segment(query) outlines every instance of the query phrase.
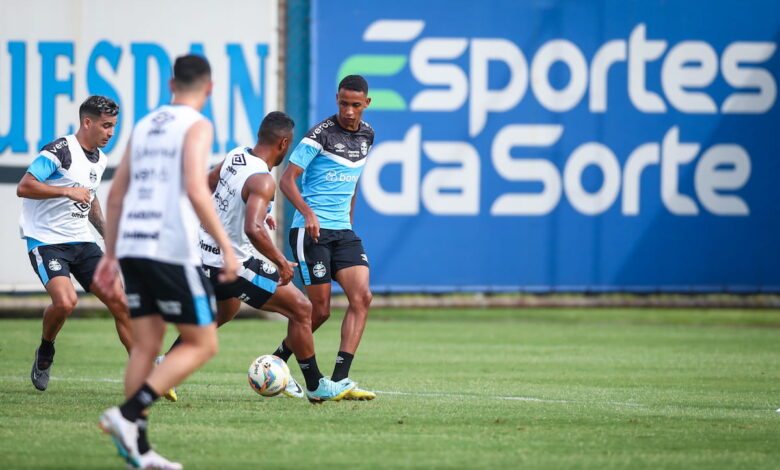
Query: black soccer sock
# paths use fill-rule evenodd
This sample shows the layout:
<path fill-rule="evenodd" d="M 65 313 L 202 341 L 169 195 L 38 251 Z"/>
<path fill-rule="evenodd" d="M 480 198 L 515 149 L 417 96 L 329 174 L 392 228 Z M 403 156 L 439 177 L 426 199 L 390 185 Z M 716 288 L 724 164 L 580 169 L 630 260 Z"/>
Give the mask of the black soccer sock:
<path fill-rule="evenodd" d="M 273 354 L 280 358 L 287 363 L 293 352 L 286 344 L 283 340 L 282 342 L 275 352 Z"/>
<path fill-rule="evenodd" d="M 39 369 L 44 369 L 48 367 L 53 361 L 54 353 L 55 355 L 54 341 L 48 341 L 42 338 L 41 339 L 41 343 L 38 349 L 38 356 L 39 360 L 37 365 Z"/>
<path fill-rule="evenodd" d="M 333 373 L 331 378 L 335 383 L 349 376 L 349 372 L 354 355 L 343 351 L 339 351 L 337 357 L 336 362 Z"/>
<path fill-rule="evenodd" d="M 160 397 L 151 388 L 146 382 L 135 394 L 122 405 L 119 407 L 121 413 L 125 419 L 134 422 L 141 418 L 143 410 L 149 408 L 155 400 L 156 400 Z"/>
<path fill-rule="evenodd" d="M 148 439 L 147 435 L 148 421 L 142 418 L 136 421 L 138 428 L 138 441 L 137 439 L 139 453 L 144 454 L 151 449 Z"/>
<path fill-rule="evenodd" d="M 183 340 L 181 336 L 177 336 L 176 340 L 173 342 L 168 351 L 168 353 L 183 342 Z"/>
<path fill-rule="evenodd" d="M 314 355 L 309 358 L 302 360 L 298 360 L 298 363 L 304 376 L 306 386 L 309 391 L 315 391 L 319 385 L 319 379 L 323 377 L 318 367 L 315 355 Z"/>

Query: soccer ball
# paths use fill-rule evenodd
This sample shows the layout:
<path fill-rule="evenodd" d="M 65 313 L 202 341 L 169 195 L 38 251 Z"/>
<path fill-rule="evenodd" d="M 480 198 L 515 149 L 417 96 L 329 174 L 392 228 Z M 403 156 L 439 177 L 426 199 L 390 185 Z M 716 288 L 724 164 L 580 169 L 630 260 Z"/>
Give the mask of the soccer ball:
<path fill-rule="evenodd" d="M 251 387 L 259 394 L 263 396 L 270 397 L 276 396 L 284 390 L 288 383 L 290 372 L 286 362 L 274 355 L 263 355 L 254 360 L 249 367 L 248 374 L 248 380 Z"/>

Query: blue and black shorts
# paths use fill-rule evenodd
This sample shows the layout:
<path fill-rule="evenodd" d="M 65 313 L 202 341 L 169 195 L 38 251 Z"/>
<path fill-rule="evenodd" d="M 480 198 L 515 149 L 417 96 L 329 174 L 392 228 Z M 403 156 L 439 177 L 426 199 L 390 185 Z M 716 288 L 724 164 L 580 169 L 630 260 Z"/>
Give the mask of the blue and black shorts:
<path fill-rule="evenodd" d="M 320 235 L 316 243 L 303 228 L 291 228 L 289 240 L 304 285 L 313 285 L 330 283 L 333 277 L 339 270 L 354 266 L 370 266 L 361 239 L 350 229 L 333 230 L 320 228 Z"/>

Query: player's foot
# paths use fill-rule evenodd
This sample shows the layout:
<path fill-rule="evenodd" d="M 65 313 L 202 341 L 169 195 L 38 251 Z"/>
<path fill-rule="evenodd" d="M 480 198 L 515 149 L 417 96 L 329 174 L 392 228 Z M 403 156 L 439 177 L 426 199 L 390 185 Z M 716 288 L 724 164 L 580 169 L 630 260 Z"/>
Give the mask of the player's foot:
<path fill-rule="evenodd" d="M 282 393 L 287 396 L 291 398 L 302 398 L 305 396 L 302 388 L 299 384 L 294 378 L 290 375 L 288 383 Z"/>
<path fill-rule="evenodd" d="M 172 387 L 172 388 L 166 391 L 163 395 L 163 397 L 167 400 L 171 402 L 176 402 L 178 399 L 175 387 Z M 163 361 L 165 356 L 163 355 L 159 355 L 155 360 L 155 364 L 159 364 Z"/>
<path fill-rule="evenodd" d="M 137 468 L 146 469 L 169 470 L 182 470 L 184 466 L 180 463 L 170 461 L 153 450 L 149 450 L 148 452 L 140 455 L 140 465 L 137 467 L 130 463 L 127 464 L 127 469 L 129 470 Z"/>
<path fill-rule="evenodd" d="M 376 393 L 372 392 L 373 391 L 364 390 L 356 386 L 343 397 L 344 400 L 365 401 L 372 400 L 376 398 Z M 348 381 L 354 383 L 350 379 L 346 378 L 340 382 Z"/>
<path fill-rule="evenodd" d="M 314 391 L 306 390 L 306 396 L 311 403 L 318 404 L 327 401 L 339 401 L 351 390 L 356 387 L 356 383 L 349 381 L 334 382 L 329 379 L 329 377 L 320 377 L 318 388 Z"/>
<path fill-rule="evenodd" d="M 140 457 L 138 449 L 138 427 L 135 423 L 130 421 L 123 417 L 118 407 L 111 407 L 102 414 L 99 425 L 105 433 L 110 434 L 114 443 L 118 450 L 120 456 L 126 459 L 128 463 L 138 468 L 140 467 Z"/>
<path fill-rule="evenodd" d="M 39 349 L 36 349 L 35 356 L 31 372 L 31 380 L 36 389 L 44 392 L 47 388 L 50 377 L 51 366 L 53 362 L 53 358 L 48 358 L 48 366 L 42 369 L 39 368 Z"/>

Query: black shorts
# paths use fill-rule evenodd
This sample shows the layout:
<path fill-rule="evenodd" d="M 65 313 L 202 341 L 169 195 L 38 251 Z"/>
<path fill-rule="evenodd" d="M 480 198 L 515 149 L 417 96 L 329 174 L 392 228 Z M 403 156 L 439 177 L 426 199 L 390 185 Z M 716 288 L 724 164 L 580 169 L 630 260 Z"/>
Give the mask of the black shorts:
<path fill-rule="evenodd" d="M 316 244 L 303 228 L 291 228 L 289 240 L 302 279 L 305 285 L 313 285 L 331 283 L 333 275 L 342 269 L 354 266 L 369 266 L 368 260 L 360 238 L 351 230 L 347 229 L 338 230 L 320 229 L 320 235 Z"/>
<path fill-rule="evenodd" d="M 243 267 L 239 271 L 237 281 L 223 284 L 218 282 L 218 275 L 222 272 L 222 268 L 204 265 L 203 268 L 213 287 L 218 301 L 236 298 L 257 309 L 261 308 L 275 292 L 280 277 L 276 267 L 272 264 L 256 258 L 252 257 L 243 263 Z"/>
<path fill-rule="evenodd" d="M 142 258 L 124 258 L 119 261 L 125 281 L 125 287 L 131 319 L 156 314 L 161 315 L 165 321 L 182 324 L 208 325 L 214 322 L 214 299 L 212 287 L 199 266 L 173 264 Z"/>
<path fill-rule="evenodd" d="M 51 278 L 59 276 L 68 276 L 72 274 L 83 288 L 88 292 L 96 267 L 102 256 L 103 252 L 97 244 L 92 242 L 83 243 L 40 245 L 29 252 L 29 257 L 34 270 L 45 287 Z"/>

